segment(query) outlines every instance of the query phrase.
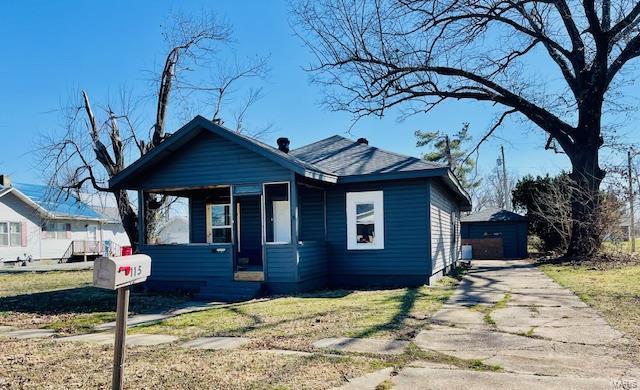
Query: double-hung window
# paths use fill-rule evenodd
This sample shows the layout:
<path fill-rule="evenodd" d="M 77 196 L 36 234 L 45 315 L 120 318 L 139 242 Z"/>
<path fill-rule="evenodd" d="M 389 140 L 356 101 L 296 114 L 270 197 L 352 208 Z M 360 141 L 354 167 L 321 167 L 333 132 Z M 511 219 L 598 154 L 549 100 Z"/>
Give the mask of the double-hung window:
<path fill-rule="evenodd" d="M 48 239 L 64 239 L 71 238 L 71 223 L 57 223 L 49 222 L 42 226 L 43 238 Z"/>
<path fill-rule="evenodd" d="M 231 205 L 227 203 L 213 203 L 207 205 L 207 223 L 208 227 L 207 242 L 212 243 L 231 243 L 231 231 L 232 227 L 231 218 Z"/>
<path fill-rule="evenodd" d="M 0 222 L 0 246 L 22 246 L 22 223 L 18 222 Z"/>
<path fill-rule="evenodd" d="M 0 222 L 0 246 L 9 246 L 9 224 L 6 222 Z"/>
<path fill-rule="evenodd" d="M 365 192 L 347 192 L 346 197 L 347 237 L 347 250 L 384 249 L 384 216 L 383 191 L 367 191 Z"/>
<path fill-rule="evenodd" d="M 10 246 L 21 246 L 22 244 L 22 224 L 18 222 L 10 222 L 9 224 L 10 240 Z"/>

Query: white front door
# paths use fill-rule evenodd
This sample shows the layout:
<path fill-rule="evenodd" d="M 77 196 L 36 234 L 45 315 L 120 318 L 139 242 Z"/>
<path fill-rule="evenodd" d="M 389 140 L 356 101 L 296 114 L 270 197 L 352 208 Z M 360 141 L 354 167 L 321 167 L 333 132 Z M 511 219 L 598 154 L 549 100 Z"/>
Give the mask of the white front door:
<path fill-rule="evenodd" d="M 274 242 L 287 243 L 291 241 L 291 223 L 289 201 L 273 201 L 273 218 L 274 238 Z"/>

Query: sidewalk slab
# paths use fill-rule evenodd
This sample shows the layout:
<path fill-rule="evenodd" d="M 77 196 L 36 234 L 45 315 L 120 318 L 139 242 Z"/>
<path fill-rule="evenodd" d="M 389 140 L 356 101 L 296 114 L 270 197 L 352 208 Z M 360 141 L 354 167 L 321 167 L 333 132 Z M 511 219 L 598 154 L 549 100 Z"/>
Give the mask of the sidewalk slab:
<path fill-rule="evenodd" d="M 166 314 L 140 314 L 132 316 L 127 319 L 127 327 L 134 327 L 138 325 L 161 321 L 170 317 L 170 315 Z M 94 327 L 94 330 L 98 331 L 113 330 L 116 328 L 116 321 L 100 324 Z"/>
<path fill-rule="evenodd" d="M 390 379 L 393 372 L 393 368 L 389 367 L 365 375 L 357 378 L 350 379 L 349 382 L 339 387 L 335 388 L 337 390 L 367 390 L 365 389 L 375 390 L 379 384 L 386 380 Z"/>
<path fill-rule="evenodd" d="M 126 336 L 126 346 L 152 346 L 170 343 L 179 339 L 177 337 L 168 335 L 144 334 L 135 334 Z M 115 334 L 110 332 L 102 332 L 100 333 L 93 333 L 59 338 L 55 341 L 62 342 L 79 342 L 103 345 L 109 345 L 115 343 Z"/>
<path fill-rule="evenodd" d="M 326 338 L 317 341 L 312 344 L 314 348 L 326 349 L 350 352 L 372 353 L 389 354 L 402 354 L 409 341 L 389 339 L 363 338 Z"/>
<path fill-rule="evenodd" d="M 578 389 L 613 389 L 612 385 L 615 378 L 590 378 L 545 376 L 511 373 L 498 373 L 463 370 L 456 370 L 410 367 L 401 370 L 398 375 L 391 379 L 394 390 L 416 389 L 421 390 L 442 389 L 455 390 L 478 389 L 507 390 L 517 390 L 544 389 L 555 390 Z"/>
<path fill-rule="evenodd" d="M 14 339 L 21 339 L 44 338 L 51 337 L 56 333 L 52 330 L 48 329 L 21 329 L 17 330 L 8 331 L 2 335 Z"/>
<path fill-rule="evenodd" d="M 179 346 L 184 348 L 195 349 L 220 350 L 227 350 L 239 348 L 243 345 L 247 344 L 250 340 L 249 338 L 239 337 L 202 337 L 184 343 Z"/>

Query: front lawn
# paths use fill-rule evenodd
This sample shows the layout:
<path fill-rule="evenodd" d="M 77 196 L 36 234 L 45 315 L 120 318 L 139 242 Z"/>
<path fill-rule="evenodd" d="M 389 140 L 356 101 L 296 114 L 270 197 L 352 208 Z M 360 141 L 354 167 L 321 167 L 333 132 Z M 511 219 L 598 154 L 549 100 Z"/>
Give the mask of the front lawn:
<path fill-rule="evenodd" d="M 422 328 L 428 325 L 428 318 L 437 311 L 453 292 L 455 284 L 450 278 L 433 287 L 407 288 L 388 290 L 357 291 L 341 290 L 304 294 L 292 297 L 281 297 L 263 301 L 242 303 L 174 317 L 154 325 L 135 328 L 132 332 L 170 334 L 188 338 L 203 336 L 241 336 L 254 338 L 250 348 L 274 348 L 300 350 L 310 350 L 312 342 L 325 337 L 385 337 L 403 339 L 410 339 Z"/>
<path fill-rule="evenodd" d="M 303 356 L 278 354 L 245 350 L 224 351 L 191 350 L 168 346 L 150 347 L 128 347 L 126 357 L 125 388 L 130 389 L 327 389 L 344 384 L 347 378 L 357 377 L 380 368 L 387 363 L 375 358 L 362 356 L 327 357 L 322 355 Z M 49 340 L 0 340 L 0 389 L 104 389 L 110 387 L 113 347 L 74 343 L 61 343 Z"/>
<path fill-rule="evenodd" d="M 454 279 L 446 278 L 443 282 L 431 287 L 360 291 L 343 290 L 327 291 L 239 303 L 174 317 L 154 325 L 132 328 L 129 333 L 158 333 L 178 335 L 185 340 L 201 336 L 228 335 L 251 337 L 251 343 L 233 351 L 193 350 L 178 347 L 179 342 L 151 347 L 127 347 L 126 388 L 181 388 L 278 389 L 326 389 L 341 385 L 347 380 L 384 367 L 405 365 L 416 360 L 439 361 L 474 369 L 474 362 L 456 359 L 440 354 L 420 351 L 411 343 L 404 354 L 391 356 L 363 354 L 326 355 L 325 351 L 313 351 L 311 344 L 318 339 L 335 336 L 409 338 L 429 324 L 429 318 L 453 292 L 456 284 Z M 89 331 L 95 323 L 112 319 L 115 300 L 113 292 L 90 287 L 91 272 L 75 272 L 0 275 L 3 289 L 0 299 L 0 324 L 19 326 L 45 326 L 70 332 Z M 0 388 L 47 388 L 54 389 L 77 388 L 104 388 L 109 386 L 113 347 L 81 343 L 62 343 L 51 340 L 17 340 L 1 339 L 0 344 Z M 133 294 L 130 301 L 134 312 L 170 303 L 179 304 L 181 297 Z M 280 352 L 258 351 L 266 349 L 287 349 L 314 352 L 310 354 L 284 354 Z"/>
<path fill-rule="evenodd" d="M 27 272 L 0 274 L 0 325 L 20 327 L 44 327 L 54 329 L 63 333 L 77 333 L 91 331 L 95 325 L 115 320 L 116 292 L 92 287 L 92 271 L 53 271 L 51 272 Z M 132 313 L 144 313 L 174 307 L 186 301 L 186 297 L 167 295 L 155 295 L 135 293 L 132 295 L 130 309 Z"/>
<path fill-rule="evenodd" d="M 568 288 L 577 294 L 583 301 L 600 311 L 610 324 L 640 342 L 640 265 L 618 267 L 609 269 L 599 269 L 589 266 L 555 265 L 543 265 L 539 267 L 550 277 L 563 286 Z"/>

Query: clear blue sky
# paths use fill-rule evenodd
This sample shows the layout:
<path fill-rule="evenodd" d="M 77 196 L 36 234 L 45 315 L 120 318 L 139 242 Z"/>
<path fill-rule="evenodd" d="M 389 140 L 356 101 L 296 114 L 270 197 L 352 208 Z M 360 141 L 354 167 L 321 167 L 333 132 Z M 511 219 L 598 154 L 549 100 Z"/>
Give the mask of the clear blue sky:
<path fill-rule="evenodd" d="M 273 124 L 273 131 L 265 140 L 271 142 L 279 136 L 289 136 L 294 147 L 347 130 L 350 124 L 349 116 L 342 113 L 327 112 L 320 105 L 321 91 L 309 82 L 309 75 L 301 68 L 312 60 L 309 53 L 289 27 L 286 1 L 215 1 L 189 2 L 169 1 L 49 2 L 35 1 L 3 2 L 0 6 L 0 28 L 2 59 L 0 66 L 0 129 L 1 139 L 0 172 L 10 174 L 17 182 L 42 182 L 40 171 L 34 169 L 35 159 L 32 152 L 39 134 L 60 126 L 60 116 L 56 111 L 72 91 L 87 89 L 97 103 L 124 86 L 139 94 L 152 93 L 148 71 L 156 69 L 163 59 L 165 49 L 160 38 L 160 25 L 166 20 L 171 10 L 192 13 L 205 9 L 221 14 L 233 27 L 233 37 L 240 55 L 270 55 L 271 74 L 265 90 L 266 95 L 251 111 L 251 120 Z M 451 103 L 443 106 L 435 112 L 399 122 L 394 112 L 384 119 L 362 120 L 352 131 L 352 137 L 367 137 L 372 145 L 411 155 L 419 155 L 413 134 L 416 129 L 457 130 L 465 120 L 470 122 L 473 135 L 479 138 L 496 114 L 490 106 L 473 103 Z M 541 131 L 527 132 L 521 123 L 509 122 L 497 135 L 511 142 L 495 138 L 481 148 L 480 171 L 489 171 L 495 164 L 500 144 L 504 144 L 508 167 L 518 174 L 555 172 L 568 166 L 567 157 L 543 150 L 544 136 Z M 170 125 L 174 128 L 179 125 L 175 119 Z"/>

